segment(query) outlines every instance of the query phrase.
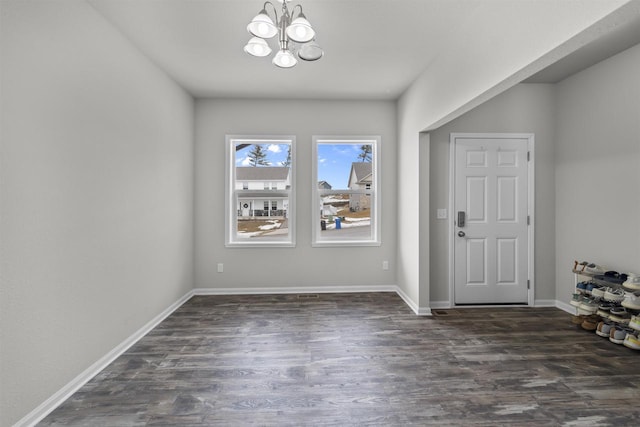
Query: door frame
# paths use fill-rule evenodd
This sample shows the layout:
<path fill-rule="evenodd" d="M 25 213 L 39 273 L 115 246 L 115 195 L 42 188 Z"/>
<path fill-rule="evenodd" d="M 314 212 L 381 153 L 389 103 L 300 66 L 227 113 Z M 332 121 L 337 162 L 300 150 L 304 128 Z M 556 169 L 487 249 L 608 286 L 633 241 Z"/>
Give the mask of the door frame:
<path fill-rule="evenodd" d="M 461 139 L 525 139 L 527 144 L 528 158 L 527 166 L 528 184 L 527 210 L 529 218 L 528 233 L 528 252 L 527 257 L 528 279 L 527 306 L 535 306 L 535 135 L 531 133 L 450 133 L 449 178 L 449 213 L 448 217 L 449 243 L 449 307 L 456 307 L 455 300 L 455 222 L 454 210 L 455 206 L 455 156 L 456 140 Z M 473 307 L 487 306 L 479 304 Z"/>

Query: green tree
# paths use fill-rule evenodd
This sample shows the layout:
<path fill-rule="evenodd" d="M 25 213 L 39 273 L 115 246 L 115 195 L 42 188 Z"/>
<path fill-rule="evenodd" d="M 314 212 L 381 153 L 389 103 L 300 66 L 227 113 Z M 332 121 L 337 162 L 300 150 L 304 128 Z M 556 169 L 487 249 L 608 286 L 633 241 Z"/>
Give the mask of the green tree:
<path fill-rule="evenodd" d="M 364 145 L 360 145 L 360 152 L 357 158 L 359 162 L 372 162 L 372 146 L 368 144 Z"/>
<path fill-rule="evenodd" d="M 270 165 L 267 159 L 267 155 L 260 144 L 255 144 L 247 155 L 250 161 L 249 164 L 254 167 L 259 166 L 268 166 Z"/>
<path fill-rule="evenodd" d="M 288 147 L 288 151 L 286 160 L 282 162 L 280 162 L 280 165 L 284 167 L 290 167 L 291 165 L 292 160 L 291 157 L 291 144 L 289 144 Z"/>

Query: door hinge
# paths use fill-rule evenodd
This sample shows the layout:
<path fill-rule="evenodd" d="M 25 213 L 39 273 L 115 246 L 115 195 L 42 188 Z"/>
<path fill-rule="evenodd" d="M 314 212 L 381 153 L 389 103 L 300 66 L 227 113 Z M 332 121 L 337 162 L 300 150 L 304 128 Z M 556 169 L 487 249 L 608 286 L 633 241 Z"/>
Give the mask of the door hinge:
<path fill-rule="evenodd" d="M 527 161 L 530 161 L 530 151 L 528 151 L 527 154 Z"/>
<path fill-rule="evenodd" d="M 527 283 L 527 288 L 529 291 L 530 287 L 530 281 L 528 278 Z"/>
<path fill-rule="evenodd" d="M 527 225 L 530 225 L 530 217 L 531 216 L 527 215 Z"/>

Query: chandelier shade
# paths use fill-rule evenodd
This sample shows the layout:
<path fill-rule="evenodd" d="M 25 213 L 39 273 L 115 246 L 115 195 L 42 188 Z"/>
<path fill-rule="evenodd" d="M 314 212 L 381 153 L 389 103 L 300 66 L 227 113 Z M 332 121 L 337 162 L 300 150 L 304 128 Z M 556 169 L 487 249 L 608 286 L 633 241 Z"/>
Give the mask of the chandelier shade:
<path fill-rule="evenodd" d="M 298 53 L 299 58 L 306 61 L 315 61 L 321 58 L 324 53 L 320 47 L 315 41 L 310 41 L 312 42 L 308 43 L 301 47 Z"/>
<path fill-rule="evenodd" d="M 266 40 L 278 35 L 278 50 L 272 61 L 273 64 L 281 68 L 292 68 L 298 63 L 296 56 L 305 61 L 316 61 L 325 54 L 316 41 L 316 32 L 302 11 L 302 6 L 298 4 L 290 11 L 288 6 L 289 0 L 279 0 L 282 4 L 280 17 L 276 6 L 270 1 L 266 1 L 262 9 L 251 21 L 246 27 L 252 37 L 244 47 L 244 51 L 253 56 L 260 57 L 266 57 L 273 51 Z M 271 6 L 273 17 L 267 11 L 267 6 Z"/>
<path fill-rule="evenodd" d="M 300 16 L 294 19 L 291 23 L 287 28 L 286 32 L 288 37 L 295 42 L 304 43 L 311 41 L 315 36 L 315 32 L 311 26 L 309 22 L 304 16 L 305 15 L 300 14 Z"/>
<path fill-rule="evenodd" d="M 264 8 L 259 14 L 254 17 L 247 27 L 247 30 L 253 35 L 264 39 L 274 37 L 278 32 L 278 27 L 274 24 L 273 20 L 269 16 Z"/>
<path fill-rule="evenodd" d="M 281 49 L 274 57 L 272 61 L 274 65 L 275 65 L 281 68 L 291 68 L 297 64 L 297 60 L 293 54 L 289 50 Z"/>
<path fill-rule="evenodd" d="M 267 56 L 273 51 L 268 44 L 264 39 L 257 37 L 252 37 L 244 48 L 244 51 L 252 55 L 258 57 L 262 57 Z"/>

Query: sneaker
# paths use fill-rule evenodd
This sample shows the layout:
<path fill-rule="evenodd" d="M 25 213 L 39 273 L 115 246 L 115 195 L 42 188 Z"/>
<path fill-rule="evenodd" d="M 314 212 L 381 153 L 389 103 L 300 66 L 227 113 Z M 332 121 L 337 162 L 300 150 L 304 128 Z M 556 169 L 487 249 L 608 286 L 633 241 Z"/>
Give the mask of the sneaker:
<path fill-rule="evenodd" d="M 623 344 L 625 337 L 626 339 L 627 332 L 626 328 L 625 328 L 621 326 L 616 326 L 613 328 L 611 328 L 610 333 L 609 340 L 614 343 L 617 344 Z"/>
<path fill-rule="evenodd" d="M 584 272 L 595 275 L 600 275 L 604 274 L 607 270 L 603 267 L 592 263 L 589 264 L 588 263 L 584 269 Z"/>
<path fill-rule="evenodd" d="M 622 302 L 624 299 L 624 292 L 622 289 L 618 289 L 610 288 L 610 287 L 605 289 L 604 298 L 606 301 L 617 302 Z"/>
<path fill-rule="evenodd" d="M 640 350 L 640 340 L 638 337 L 637 332 L 633 333 L 629 332 L 626 336 L 622 344 L 629 348 L 636 350 Z"/>
<path fill-rule="evenodd" d="M 640 275 L 635 273 L 627 273 L 627 277 L 626 281 L 622 283 L 622 286 L 628 289 L 635 290 L 640 290 Z"/>
<path fill-rule="evenodd" d="M 615 304 L 610 302 L 600 302 L 599 307 L 596 313 L 600 316 L 604 318 L 609 318 L 611 308 L 615 306 Z"/>
<path fill-rule="evenodd" d="M 578 313 L 584 315 L 588 315 L 595 314 L 598 309 L 598 304 L 594 302 L 594 301 L 587 297 L 583 297 L 578 307 Z"/>
<path fill-rule="evenodd" d="M 576 293 L 572 294 L 572 300 L 570 301 L 570 305 L 577 307 L 579 306 L 582 298 L 582 295 L 579 293 Z"/>
<path fill-rule="evenodd" d="M 640 296 L 635 293 L 630 292 L 626 292 L 625 297 L 621 304 L 623 306 L 627 308 L 636 310 L 640 310 Z"/>
<path fill-rule="evenodd" d="M 637 316 L 632 316 L 630 319 L 628 326 L 636 330 L 640 331 L 640 315 L 635 315 Z"/>
<path fill-rule="evenodd" d="M 610 336 L 610 332 L 611 330 L 614 326 L 611 322 L 607 321 L 602 321 L 598 323 L 595 333 L 600 336 L 603 337 L 607 338 Z"/>
<path fill-rule="evenodd" d="M 591 295 L 594 297 L 599 298 L 603 298 L 605 293 L 605 287 L 598 285 L 594 285 L 592 289 L 591 290 Z"/>
<path fill-rule="evenodd" d="M 578 293 L 586 294 L 586 290 L 588 283 L 589 282 L 580 282 L 576 284 L 576 289 Z"/>
<path fill-rule="evenodd" d="M 630 315 L 624 307 L 616 306 L 611 308 L 610 313 L 609 319 L 615 322 L 620 323 L 628 324 L 630 320 Z"/>

